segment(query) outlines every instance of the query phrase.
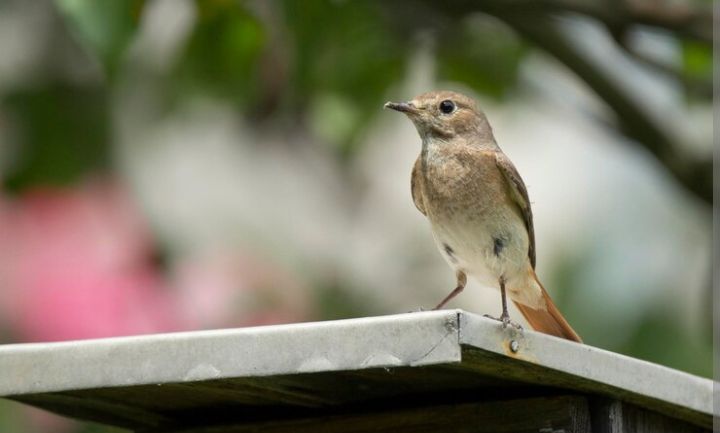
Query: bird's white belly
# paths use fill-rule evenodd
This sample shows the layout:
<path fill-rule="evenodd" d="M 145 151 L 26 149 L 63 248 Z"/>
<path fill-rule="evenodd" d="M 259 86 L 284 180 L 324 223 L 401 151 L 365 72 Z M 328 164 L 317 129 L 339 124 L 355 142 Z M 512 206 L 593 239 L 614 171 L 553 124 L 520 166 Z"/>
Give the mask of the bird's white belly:
<path fill-rule="evenodd" d="M 529 262 L 528 255 L 529 241 L 525 227 L 519 219 L 505 219 L 505 224 L 499 227 L 495 224 L 482 224 L 482 221 L 444 221 L 440 224 L 432 224 L 432 230 L 437 245 L 445 259 L 453 269 L 462 271 L 471 276 L 483 286 L 499 288 L 499 281 L 501 277 L 505 278 L 510 288 L 525 284 Z M 502 239 L 502 247 L 498 248 L 496 244 L 496 239 Z"/>

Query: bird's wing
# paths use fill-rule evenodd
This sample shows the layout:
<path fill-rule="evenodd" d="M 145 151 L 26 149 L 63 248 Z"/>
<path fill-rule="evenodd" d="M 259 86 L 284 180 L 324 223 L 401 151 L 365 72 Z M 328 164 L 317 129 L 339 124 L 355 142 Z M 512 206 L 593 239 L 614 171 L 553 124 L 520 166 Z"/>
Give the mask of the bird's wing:
<path fill-rule="evenodd" d="M 426 214 L 424 203 L 424 199 L 422 193 L 420 189 L 421 187 L 420 180 L 421 182 L 421 159 L 419 156 L 415 163 L 412 171 L 411 180 L 411 191 L 413 200 L 415 205 L 420 212 L 425 216 Z"/>
<path fill-rule="evenodd" d="M 495 156 L 497 165 L 506 181 L 513 200 L 518 206 L 525 223 L 527 229 L 529 240 L 529 249 L 528 254 L 531 264 L 534 270 L 536 261 L 534 231 L 533 218 L 529 198 L 525 184 L 514 166 L 507 156 L 501 152 L 497 152 Z"/>

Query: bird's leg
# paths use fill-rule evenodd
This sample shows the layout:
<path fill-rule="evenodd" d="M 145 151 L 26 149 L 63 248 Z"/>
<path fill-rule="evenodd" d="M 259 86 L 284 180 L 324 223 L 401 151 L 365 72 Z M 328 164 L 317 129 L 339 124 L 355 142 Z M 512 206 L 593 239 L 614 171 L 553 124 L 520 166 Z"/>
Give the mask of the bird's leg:
<path fill-rule="evenodd" d="M 456 273 L 456 279 L 457 283 L 455 289 L 446 296 L 433 310 L 439 310 L 448 302 L 453 298 L 463 291 L 467 282 L 466 274 L 463 271 L 459 270 Z"/>
<path fill-rule="evenodd" d="M 499 318 L 494 317 L 490 315 L 486 314 L 483 316 L 496 320 L 501 321 L 504 329 L 509 325 L 510 325 L 518 329 L 522 329 L 522 326 L 510 320 L 507 304 L 507 299 L 505 283 L 506 282 L 504 276 L 501 276 L 499 280 L 501 294 L 502 308 L 502 312 Z"/>
<path fill-rule="evenodd" d="M 503 323 L 503 327 L 505 327 L 510 323 L 510 319 L 507 306 L 507 297 L 505 283 L 505 279 L 502 275 L 499 280 L 501 294 L 502 310 L 501 314 L 500 319 Z"/>

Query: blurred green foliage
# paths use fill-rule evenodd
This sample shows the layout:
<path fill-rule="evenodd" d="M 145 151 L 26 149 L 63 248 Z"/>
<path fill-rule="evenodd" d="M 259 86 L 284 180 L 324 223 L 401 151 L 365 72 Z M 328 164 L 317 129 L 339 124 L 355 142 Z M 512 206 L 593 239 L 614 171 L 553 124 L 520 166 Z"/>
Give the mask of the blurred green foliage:
<path fill-rule="evenodd" d="M 178 81 L 177 90 L 184 95 L 205 94 L 226 98 L 232 102 L 244 105 L 259 98 L 258 94 L 261 90 L 258 63 L 266 44 L 267 35 L 265 29 L 257 18 L 245 8 L 233 1 L 197 1 L 197 22 L 172 76 Z"/>
<path fill-rule="evenodd" d="M 670 366 L 698 375 L 706 377 L 713 377 L 713 370 L 712 361 L 713 357 L 712 330 L 708 329 L 699 336 L 688 335 L 686 331 L 678 327 L 676 317 L 678 312 L 668 309 L 664 311 L 648 311 L 641 319 L 631 338 L 623 345 L 615 349 L 620 353 L 625 353 L 640 359 L 650 360 L 663 365 Z"/>
<path fill-rule="evenodd" d="M 452 26 L 450 31 L 442 33 L 437 44 L 443 47 L 438 52 L 438 74 L 441 79 L 465 83 L 478 92 L 502 100 L 515 86 L 520 63 L 527 50 L 522 42 L 506 25 L 492 17 L 480 15 L 472 15 L 456 26 Z"/>
<path fill-rule="evenodd" d="M 377 2 L 339 2 L 328 0 L 313 0 L 301 2 L 286 0 L 282 4 L 290 53 L 290 74 L 288 90 L 289 105 L 292 111 L 302 116 L 308 108 L 316 110 L 315 114 L 322 120 L 317 123 L 339 121 L 342 126 L 335 138 L 342 156 L 352 152 L 358 135 L 378 109 L 378 103 L 386 93 L 389 86 L 402 78 L 408 52 L 406 43 L 384 23 Z"/>
<path fill-rule="evenodd" d="M 515 88 L 519 67 L 529 47 L 509 26 L 490 15 L 472 13 L 457 21 L 452 14 L 443 19 L 423 2 L 407 2 L 412 11 L 381 2 L 317 0 L 302 1 L 246 2 L 231 0 L 198 0 L 193 3 L 197 17 L 192 30 L 175 65 L 157 85 L 172 85 L 170 97 L 185 98 L 204 94 L 223 98 L 238 106 L 254 119 L 283 118 L 286 125 L 308 124 L 321 139 L 333 145 L 341 158 L 351 158 L 365 128 L 378 112 L 378 103 L 407 72 L 408 61 L 424 40 L 432 40 L 433 52 L 437 53 L 437 76 L 439 80 L 462 83 L 483 94 L 502 100 Z M 89 0 L 56 0 L 68 36 L 93 60 L 102 65 L 106 78 L 104 85 L 111 90 L 125 63 L 126 51 L 136 37 L 147 3 L 141 0 L 118 0 L 100 3 Z M 682 39 L 683 71 L 689 76 L 710 77 L 712 55 L 708 44 Z"/>
<path fill-rule="evenodd" d="M 699 42 L 686 40 L 682 42 L 683 64 L 684 72 L 690 76 L 712 80 L 713 63 L 712 47 Z"/>
<path fill-rule="evenodd" d="M 125 50 L 132 40 L 138 27 L 145 0 L 116 0 L 105 2 L 99 2 L 91 0 L 55 0 L 58 8 L 65 18 L 68 27 L 76 36 L 76 40 L 94 54 L 103 65 L 109 77 L 113 77 L 121 63 Z"/>
<path fill-rule="evenodd" d="M 3 110 L 7 112 L 15 126 L 15 131 L 23 145 L 18 151 L 14 163 L 4 174 L 3 184 L 8 190 L 18 191 L 28 186 L 41 185 L 66 185 L 74 182 L 84 175 L 108 166 L 108 150 L 109 134 L 107 93 L 101 86 L 79 86 L 56 82 L 48 82 L 36 87 L 20 89 L 3 96 Z"/>

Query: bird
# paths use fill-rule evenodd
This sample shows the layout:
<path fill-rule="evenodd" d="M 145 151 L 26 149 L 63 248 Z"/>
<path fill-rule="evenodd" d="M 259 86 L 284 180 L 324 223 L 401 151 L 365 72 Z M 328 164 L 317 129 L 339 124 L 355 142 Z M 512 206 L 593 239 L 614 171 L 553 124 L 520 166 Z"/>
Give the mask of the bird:
<path fill-rule="evenodd" d="M 487 118 L 472 98 L 453 91 L 431 91 L 404 102 L 387 102 L 383 107 L 403 113 L 412 121 L 421 139 L 422 147 L 411 173 L 411 193 L 415 206 L 429 221 L 434 240 L 441 254 L 455 272 L 457 285 L 434 309 L 441 309 L 452 299 L 463 291 L 470 275 L 482 285 L 499 289 L 501 294 L 502 312 L 500 317 L 486 316 L 501 322 L 504 329 L 509 325 L 522 329 L 519 325 L 511 320 L 508 311 L 507 296 L 513 301 L 533 330 L 580 343 L 581 339 L 557 308 L 535 273 L 536 251 L 532 209 L 526 186 L 514 165 L 498 146 Z"/>

